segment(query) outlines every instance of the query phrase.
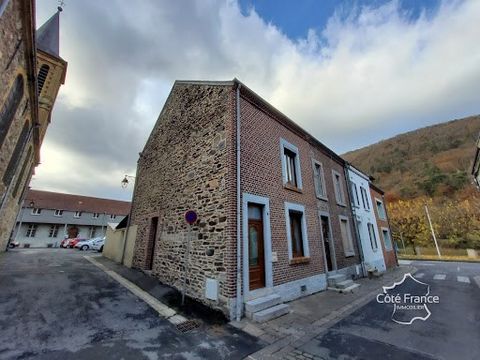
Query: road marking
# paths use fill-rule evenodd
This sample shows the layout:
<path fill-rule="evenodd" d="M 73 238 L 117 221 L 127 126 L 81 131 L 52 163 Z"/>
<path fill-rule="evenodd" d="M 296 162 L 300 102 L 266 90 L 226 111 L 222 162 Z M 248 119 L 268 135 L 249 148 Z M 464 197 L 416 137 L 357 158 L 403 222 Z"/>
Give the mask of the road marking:
<path fill-rule="evenodd" d="M 413 262 L 412 261 L 408 260 L 398 260 L 399 265 L 409 265 Z"/>
<path fill-rule="evenodd" d="M 480 276 L 474 276 L 473 278 L 478 287 L 480 288 Z"/>
<path fill-rule="evenodd" d="M 466 283 L 470 283 L 470 280 L 468 276 L 457 276 L 457 281 L 460 282 Z"/>
<path fill-rule="evenodd" d="M 187 319 L 182 316 L 177 314 L 175 310 L 167 306 L 151 295 L 133 283 L 123 277 L 117 273 L 109 269 L 100 263 L 91 256 L 82 256 L 87 260 L 100 269 L 142 300 L 159 313 L 159 315 L 165 318 L 174 325 L 187 321 Z"/>
<path fill-rule="evenodd" d="M 417 273 L 419 274 L 415 274 L 414 277 L 417 278 L 423 278 L 425 274 L 423 273 Z"/>
<path fill-rule="evenodd" d="M 436 280 L 445 280 L 446 276 L 445 274 L 435 274 L 433 279 Z"/>

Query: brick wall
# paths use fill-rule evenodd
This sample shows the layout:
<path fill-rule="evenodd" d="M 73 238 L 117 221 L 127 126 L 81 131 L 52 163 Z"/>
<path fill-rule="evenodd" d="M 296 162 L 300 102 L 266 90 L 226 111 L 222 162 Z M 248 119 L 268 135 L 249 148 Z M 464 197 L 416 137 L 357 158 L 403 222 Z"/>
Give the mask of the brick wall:
<path fill-rule="evenodd" d="M 385 209 L 386 214 L 386 205 L 385 200 L 383 195 L 374 189 L 370 188 L 375 215 L 378 227 L 379 234 L 386 267 L 391 268 L 397 266 L 397 261 L 395 252 L 394 247 L 394 243 L 389 225 L 388 220 L 384 220 L 379 217 L 378 209 L 376 203 L 376 198 L 382 201 Z M 392 244 L 392 250 L 386 250 L 383 235 L 382 228 L 387 228 L 390 233 L 390 237 Z"/>
<path fill-rule="evenodd" d="M 232 294 L 232 277 L 227 281 L 227 268 L 235 255 L 226 250 L 234 236 L 231 230 L 227 231 L 227 211 L 231 214 L 226 191 L 232 187 L 232 178 L 228 172 L 227 161 L 231 155 L 232 137 L 227 135 L 227 130 L 232 128 L 232 88 L 228 86 L 214 86 L 176 83 L 149 138 L 139 161 L 132 213 L 132 223 L 138 226 L 133 263 L 135 267 L 148 268 L 149 250 L 152 246 L 151 219 L 158 216 L 157 236 L 155 240 L 152 273 L 165 283 L 181 289 L 184 270 L 185 245 L 188 233 L 184 217 L 185 210 L 192 209 L 197 211 L 199 219 L 192 229 L 190 260 L 190 272 L 187 278 L 187 294 L 200 299 L 214 307 L 219 306 L 204 299 L 205 278 L 214 278 L 219 281 L 220 305 L 226 301 L 225 297 Z M 209 256 L 206 250 L 213 250 L 214 254 Z"/>

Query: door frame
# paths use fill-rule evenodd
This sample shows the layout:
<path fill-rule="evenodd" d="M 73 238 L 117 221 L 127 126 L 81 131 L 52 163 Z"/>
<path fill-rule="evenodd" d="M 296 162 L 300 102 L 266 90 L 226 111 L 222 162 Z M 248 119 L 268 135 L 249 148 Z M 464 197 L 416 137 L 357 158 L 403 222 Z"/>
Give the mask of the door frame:
<path fill-rule="evenodd" d="M 242 246 L 243 282 L 243 294 L 245 300 L 260 296 L 273 287 L 272 253 L 271 240 L 270 213 L 269 198 L 247 193 L 242 193 L 242 238 L 243 242 Z M 265 274 L 265 288 L 262 288 L 254 290 L 249 290 L 249 259 L 248 255 L 249 251 L 248 245 L 248 204 L 250 203 L 262 205 L 263 239 L 264 239 L 264 252 Z"/>
<path fill-rule="evenodd" d="M 332 273 L 336 272 L 338 270 L 336 258 L 335 245 L 335 240 L 333 236 L 333 231 L 330 214 L 327 211 L 318 211 L 318 216 L 320 228 L 320 234 L 321 236 L 323 253 L 325 274 Z M 330 255 L 332 258 L 332 265 L 333 269 L 329 271 L 328 270 L 326 254 L 325 247 L 325 242 L 323 236 L 322 223 L 321 216 L 327 217 L 330 230 L 330 240 L 329 238 Z"/>

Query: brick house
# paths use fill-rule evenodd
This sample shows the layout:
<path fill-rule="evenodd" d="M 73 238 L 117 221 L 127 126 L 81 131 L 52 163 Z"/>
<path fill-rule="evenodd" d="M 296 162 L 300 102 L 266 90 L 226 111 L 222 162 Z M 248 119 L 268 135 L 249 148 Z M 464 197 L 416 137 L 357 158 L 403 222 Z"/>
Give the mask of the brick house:
<path fill-rule="evenodd" d="M 270 304 L 277 312 L 288 311 L 283 302 L 326 289 L 328 274 L 360 275 L 360 258 L 351 211 L 344 160 L 240 82 L 235 80 L 223 82 L 176 81 L 139 159 L 132 208 L 131 223 L 138 226 L 133 263 L 134 267 L 150 270 L 163 282 L 182 290 L 185 275 L 187 279 L 186 291 L 188 295 L 224 312 L 230 318 L 241 317 L 245 309 L 248 315 Z M 191 243 L 188 268 L 184 267 L 189 232 L 183 213 L 191 209 L 198 213 L 198 221 L 192 226 L 190 235 Z"/>
<path fill-rule="evenodd" d="M 378 231 L 380 235 L 382 250 L 385 262 L 387 269 L 395 267 L 398 265 L 397 261 L 395 245 L 394 244 L 389 224 L 388 217 L 385 200 L 384 193 L 381 189 L 374 185 L 375 184 L 370 183 L 370 191 L 374 206 L 373 205 L 375 216 L 377 221 Z"/>

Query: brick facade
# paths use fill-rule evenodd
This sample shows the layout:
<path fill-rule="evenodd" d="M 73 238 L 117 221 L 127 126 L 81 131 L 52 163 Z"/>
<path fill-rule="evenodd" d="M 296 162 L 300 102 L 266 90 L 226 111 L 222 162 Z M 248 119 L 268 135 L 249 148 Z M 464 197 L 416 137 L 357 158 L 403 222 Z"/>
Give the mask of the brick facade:
<path fill-rule="evenodd" d="M 388 220 L 387 210 L 387 206 L 383 192 L 379 189 L 371 185 L 370 190 L 374 206 L 375 217 L 376 217 L 378 229 L 380 236 L 380 240 L 384 257 L 386 268 L 392 268 L 397 266 L 397 259 L 395 249 L 395 245 L 392 236 Z M 383 234 L 383 229 L 388 229 L 390 236 L 391 245 L 392 245 L 390 250 L 386 250 L 385 240 Z M 379 199 L 383 204 L 386 216 L 382 219 L 379 215 L 379 211 L 376 202 Z"/>

